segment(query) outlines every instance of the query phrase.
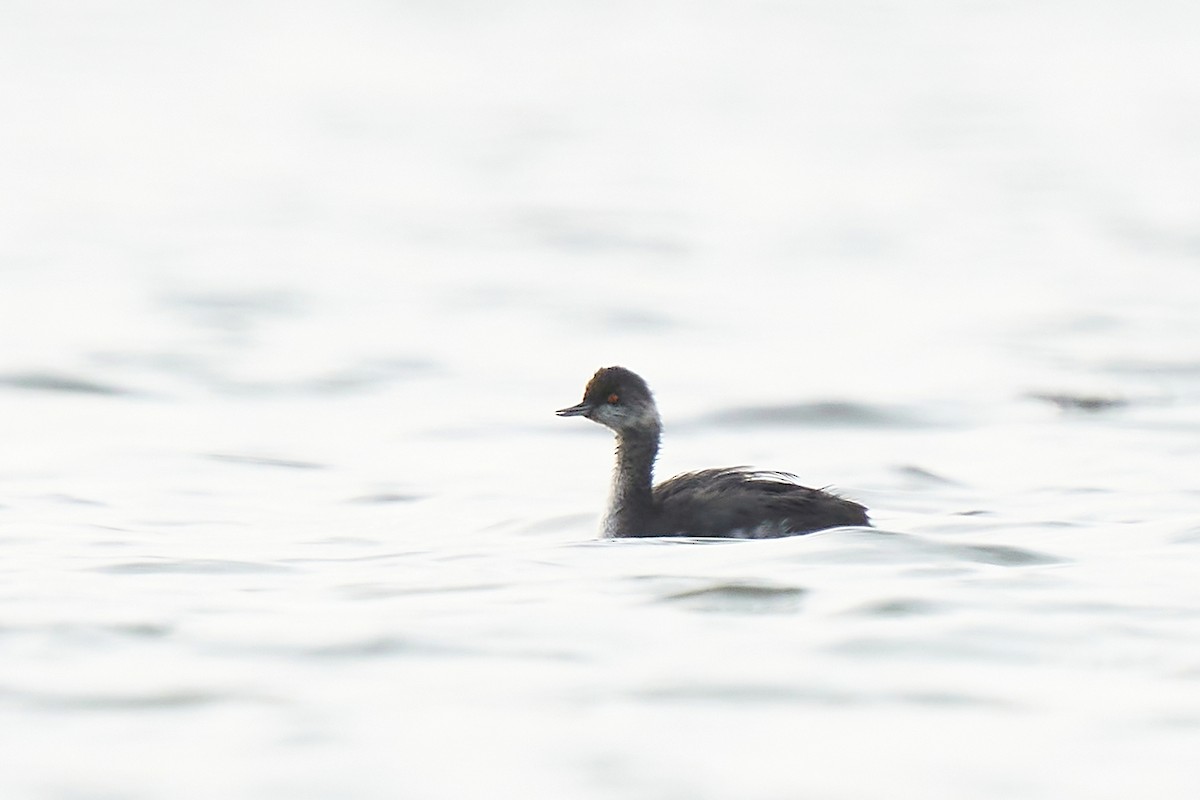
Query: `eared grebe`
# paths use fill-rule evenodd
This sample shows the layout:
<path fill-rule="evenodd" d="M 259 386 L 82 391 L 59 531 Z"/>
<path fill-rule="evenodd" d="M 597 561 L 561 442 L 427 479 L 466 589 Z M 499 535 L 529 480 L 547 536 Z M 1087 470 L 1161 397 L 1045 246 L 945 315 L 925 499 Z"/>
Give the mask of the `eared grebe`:
<path fill-rule="evenodd" d="M 709 469 L 680 475 L 653 487 L 653 466 L 660 443 L 661 421 L 647 382 L 630 370 L 617 366 L 599 369 L 586 387 L 581 403 L 555 412 L 560 416 L 584 416 L 613 430 L 617 437 L 616 464 L 611 496 L 603 527 L 605 537 L 685 536 L 737 538 L 771 538 L 802 534 L 839 526 L 865 526 L 870 524 L 865 507 L 829 493 L 799 485 L 791 474 L 742 468 Z"/>

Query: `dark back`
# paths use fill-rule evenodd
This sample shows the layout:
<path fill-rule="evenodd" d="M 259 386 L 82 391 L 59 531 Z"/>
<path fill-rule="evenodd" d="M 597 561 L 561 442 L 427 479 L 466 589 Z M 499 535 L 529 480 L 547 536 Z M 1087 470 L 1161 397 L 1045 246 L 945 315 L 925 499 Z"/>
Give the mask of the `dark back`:
<path fill-rule="evenodd" d="M 647 536 L 684 535 L 704 537 L 769 538 L 801 534 L 838 526 L 865 526 L 870 524 L 866 509 L 861 505 L 829 493 L 800 485 L 787 473 L 748 470 L 743 468 L 705 470 L 680 475 L 655 487 L 653 494 L 655 507 L 653 518 L 647 521 Z"/>

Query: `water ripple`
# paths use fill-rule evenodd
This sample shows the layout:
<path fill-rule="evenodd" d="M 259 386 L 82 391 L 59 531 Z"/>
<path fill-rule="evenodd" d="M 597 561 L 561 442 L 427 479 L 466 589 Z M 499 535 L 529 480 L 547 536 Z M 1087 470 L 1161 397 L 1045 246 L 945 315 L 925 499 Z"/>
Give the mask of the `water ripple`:
<path fill-rule="evenodd" d="M 277 702 L 266 697 L 242 695 L 228 692 L 196 689 L 171 689 L 141 693 L 82 693 L 76 694 L 39 692 L 11 689 L 0 689 L 0 699 L 45 710 L 92 711 L 170 710 L 214 705 L 222 703 L 251 701 L 261 703 Z"/>
<path fill-rule="evenodd" d="M 32 391 L 111 396 L 133 395 L 135 392 L 125 387 L 60 373 L 50 372 L 27 372 L 25 373 L 12 373 L 0 375 L 0 387 Z"/>
<path fill-rule="evenodd" d="M 902 428 L 925 427 L 934 423 L 912 410 L 875 404 L 831 400 L 778 405 L 742 406 L 729 407 L 709 414 L 700 419 L 703 424 L 721 427 L 798 426 L 891 427 Z"/>
<path fill-rule="evenodd" d="M 757 613 L 769 613 L 792 612 L 799 608 L 801 598 L 808 592 L 800 587 L 769 585 L 741 581 L 716 583 L 712 585 L 666 595 L 662 599 L 667 602 L 682 603 L 694 609 L 709 612 Z"/>
<path fill-rule="evenodd" d="M 213 460 L 246 465 L 312 470 L 325 468 L 325 465 L 319 463 L 300 460 L 264 456 L 223 453 L 210 453 L 203 457 Z"/>
<path fill-rule="evenodd" d="M 195 559 L 165 560 L 156 561 L 128 562 L 98 567 L 95 571 L 113 574 L 181 574 L 185 573 L 206 574 L 241 574 L 290 572 L 291 568 L 275 564 L 217 559 Z"/>

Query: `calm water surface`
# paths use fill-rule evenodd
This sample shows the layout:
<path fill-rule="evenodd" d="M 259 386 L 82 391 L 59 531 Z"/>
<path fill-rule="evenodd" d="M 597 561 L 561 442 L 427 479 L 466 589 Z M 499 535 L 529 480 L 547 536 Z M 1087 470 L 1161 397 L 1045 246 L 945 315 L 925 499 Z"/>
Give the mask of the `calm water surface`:
<path fill-rule="evenodd" d="M 0 155 L 0 550 L 0 797 L 54 800 L 344 798 L 1194 798 L 1200 789 L 1200 246 L 1196 9 L 1172 2 L 1105 7 L 1066 1 L 952 8 L 939 4 L 400 4 L 162 6 L 17 3 L 2 13 L 0 100 L 12 114 Z M 655 388 L 668 427 L 660 473 L 741 463 L 786 470 L 870 505 L 877 527 L 758 542 L 596 540 L 612 445 L 599 426 L 554 417 L 599 365 L 637 369 Z"/>

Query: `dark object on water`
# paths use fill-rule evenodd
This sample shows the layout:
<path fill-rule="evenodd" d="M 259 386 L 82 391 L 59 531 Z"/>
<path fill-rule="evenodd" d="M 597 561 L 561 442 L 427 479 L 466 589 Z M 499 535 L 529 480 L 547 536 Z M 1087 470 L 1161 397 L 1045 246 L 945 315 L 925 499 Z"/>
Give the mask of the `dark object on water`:
<path fill-rule="evenodd" d="M 798 485 L 791 474 L 742 468 L 709 469 L 680 475 L 656 486 L 652 485 L 653 467 L 660 443 L 661 421 L 650 390 L 642 378 L 623 367 L 601 368 L 586 386 L 582 403 L 555 412 L 560 416 L 584 416 L 613 430 L 617 436 L 616 465 L 609 507 L 602 527 L 605 537 L 684 536 L 736 538 L 771 538 L 803 534 L 834 527 L 870 525 L 865 507 L 826 492 Z"/>

